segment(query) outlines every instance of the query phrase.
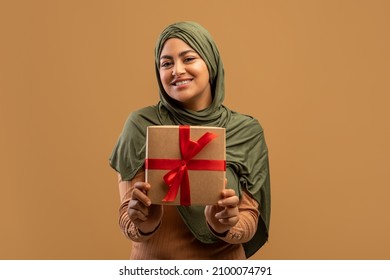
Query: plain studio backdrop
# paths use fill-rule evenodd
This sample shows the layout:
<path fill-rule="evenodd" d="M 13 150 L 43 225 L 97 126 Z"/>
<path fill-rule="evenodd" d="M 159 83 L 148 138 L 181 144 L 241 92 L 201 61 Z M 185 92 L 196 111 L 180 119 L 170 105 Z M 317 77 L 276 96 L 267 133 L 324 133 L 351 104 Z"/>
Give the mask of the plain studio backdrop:
<path fill-rule="evenodd" d="M 157 103 L 158 94 L 154 68 L 153 50 L 158 35 L 167 24 L 183 20 L 197 21 L 209 30 L 219 46 L 226 72 L 226 105 L 234 110 L 254 116 L 262 123 L 269 148 L 272 190 L 272 207 L 270 240 L 252 259 L 390 259 L 389 180 L 390 132 L 389 120 L 390 6 L 388 1 L 354 1 L 350 0 L 312 1 L 222 1 L 212 0 L 190 2 L 174 1 L 59 1 L 2 1 L 0 5 L 0 214 L 0 259 L 128 259 L 131 244 L 121 233 L 118 226 L 119 196 L 115 172 L 109 167 L 108 159 L 129 113 L 141 107 Z"/>

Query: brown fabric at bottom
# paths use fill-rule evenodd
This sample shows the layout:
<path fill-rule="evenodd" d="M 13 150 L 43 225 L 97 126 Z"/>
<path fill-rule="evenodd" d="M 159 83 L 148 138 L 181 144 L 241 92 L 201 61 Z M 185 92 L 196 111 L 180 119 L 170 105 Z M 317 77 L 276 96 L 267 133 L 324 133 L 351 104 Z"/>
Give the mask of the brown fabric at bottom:
<path fill-rule="evenodd" d="M 187 227 L 181 218 L 175 206 L 164 206 L 164 214 L 161 226 L 156 233 L 148 240 L 141 242 L 132 242 L 132 247 L 130 259 L 215 259 L 246 259 L 242 244 L 231 244 L 221 241 L 214 244 L 206 244 L 202 243 L 196 239 Z"/>

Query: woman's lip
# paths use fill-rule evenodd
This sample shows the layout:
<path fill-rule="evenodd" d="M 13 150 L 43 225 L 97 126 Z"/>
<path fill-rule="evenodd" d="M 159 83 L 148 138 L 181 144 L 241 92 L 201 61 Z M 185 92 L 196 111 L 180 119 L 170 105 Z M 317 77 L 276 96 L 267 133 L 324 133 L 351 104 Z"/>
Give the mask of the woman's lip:
<path fill-rule="evenodd" d="M 182 80 L 178 80 L 171 83 L 171 85 L 179 87 L 182 86 L 189 84 L 191 81 L 192 83 L 192 79 L 180 79 Z"/>
<path fill-rule="evenodd" d="M 187 87 L 190 83 L 191 85 L 192 79 L 187 79 L 189 80 L 184 80 L 178 81 L 174 83 L 172 83 L 172 87 L 173 85 L 175 88 L 179 88 L 178 89 Z M 185 83 L 182 83 L 183 82 Z M 178 83 L 180 84 L 177 84 Z"/>

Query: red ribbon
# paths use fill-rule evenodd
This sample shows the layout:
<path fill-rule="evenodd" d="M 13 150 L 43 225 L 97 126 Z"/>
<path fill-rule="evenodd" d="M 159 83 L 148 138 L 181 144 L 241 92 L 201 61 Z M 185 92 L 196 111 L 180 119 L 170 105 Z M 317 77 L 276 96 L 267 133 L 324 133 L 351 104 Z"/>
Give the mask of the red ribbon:
<path fill-rule="evenodd" d="M 151 169 L 170 170 L 163 178 L 165 182 L 169 187 L 169 189 L 166 195 L 163 199 L 164 202 L 171 202 L 175 200 L 180 187 L 180 205 L 187 206 L 191 205 L 190 190 L 190 186 L 188 170 L 203 170 L 226 171 L 226 164 L 224 160 L 210 160 L 192 159 L 197 154 L 212 140 L 218 136 L 213 133 L 207 132 L 198 139 L 198 141 L 190 141 L 190 126 L 179 126 L 179 141 L 180 145 L 181 159 L 146 159 L 145 164 L 145 169 Z"/>

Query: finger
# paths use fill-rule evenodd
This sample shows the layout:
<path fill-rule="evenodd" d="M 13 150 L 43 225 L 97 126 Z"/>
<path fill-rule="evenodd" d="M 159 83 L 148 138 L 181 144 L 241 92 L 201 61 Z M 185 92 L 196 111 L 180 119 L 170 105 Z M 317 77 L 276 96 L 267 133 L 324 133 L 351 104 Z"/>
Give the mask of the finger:
<path fill-rule="evenodd" d="M 140 211 L 133 209 L 129 209 L 128 214 L 130 220 L 134 222 L 146 221 L 147 220 L 147 216 L 146 216 Z"/>
<path fill-rule="evenodd" d="M 129 201 L 128 210 L 128 215 L 130 219 L 134 221 L 138 219 L 142 221 L 146 221 L 148 219 L 150 212 L 150 207 L 148 207 L 142 204 L 140 201 L 136 200 L 131 200 Z"/>
<path fill-rule="evenodd" d="M 145 189 L 134 188 L 133 192 L 132 193 L 132 200 L 136 200 L 140 201 L 143 205 L 149 206 L 151 205 L 151 201 L 147 195 L 145 191 Z"/>
<path fill-rule="evenodd" d="M 239 198 L 236 196 L 232 196 L 230 197 L 229 197 L 222 199 L 218 201 L 218 206 L 223 207 L 231 207 L 229 208 L 237 207 L 237 206 L 239 203 Z"/>
<path fill-rule="evenodd" d="M 225 209 L 215 214 L 215 218 L 218 219 L 228 219 L 234 217 L 238 217 L 239 213 L 238 209 L 236 208 L 225 208 Z"/>
<path fill-rule="evenodd" d="M 149 214 L 149 207 L 146 206 L 139 201 L 137 200 L 130 200 L 129 203 L 128 207 L 128 211 L 133 210 L 141 212 L 144 216 L 148 216 Z"/>
<path fill-rule="evenodd" d="M 236 224 L 237 224 L 238 220 L 238 217 L 229 217 L 231 218 L 218 219 L 218 220 L 221 224 L 233 226 Z"/>
<path fill-rule="evenodd" d="M 235 196 L 235 190 L 233 189 L 226 189 L 222 190 L 222 197 L 225 198 L 233 196 Z"/>
<path fill-rule="evenodd" d="M 146 183 L 147 182 L 143 182 L 137 181 L 139 182 L 134 183 L 134 187 L 135 189 L 139 189 L 141 191 L 146 194 L 147 192 L 150 188 L 151 187 L 150 184 Z"/>

